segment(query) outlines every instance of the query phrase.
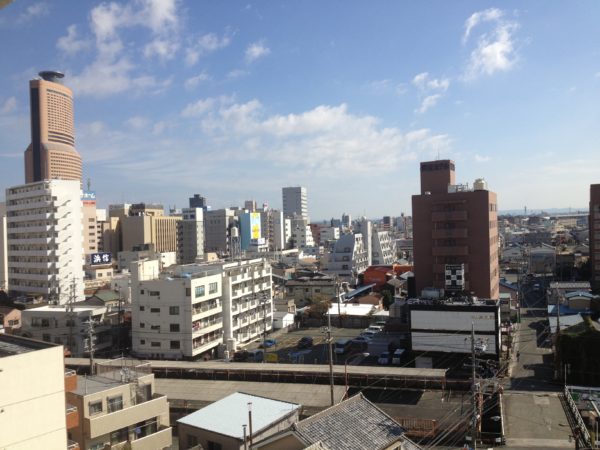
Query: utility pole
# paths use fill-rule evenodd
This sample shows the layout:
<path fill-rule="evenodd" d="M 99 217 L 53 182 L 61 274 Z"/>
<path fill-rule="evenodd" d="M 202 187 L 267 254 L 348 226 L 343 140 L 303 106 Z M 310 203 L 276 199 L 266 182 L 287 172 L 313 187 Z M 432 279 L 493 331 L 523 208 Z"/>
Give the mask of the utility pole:
<path fill-rule="evenodd" d="M 91 314 L 90 314 L 87 325 L 88 325 L 87 334 L 88 332 L 88 345 L 89 357 L 90 375 L 94 375 L 94 322 L 92 318 Z"/>
<path fill-rule="evenodd" d="M 478 386 L 476 382 L 476 358 L 475 343 L 474 322 L 472 322 L 471 341 L 471 354 L 472 362 L 471 360 L 472 374 L 472 414 L 471 435 L 472 449 L 476 450 L 477 446 L 476 440 L 477 440 L 478 409 Z"/>
<path fill-rule="evenodd" d="M 328 310 L 327 315 L 328 321 L 328 325 L 325 331 L 327 338 L 326 338 L 328 346 L 329 360 L 330 389 L 330 398 L 331 406 L 335 405 L 334 394 L 334 387 L 333 364 L 333 352 L 332 348 L 331 325 L 331 316 Z"/>

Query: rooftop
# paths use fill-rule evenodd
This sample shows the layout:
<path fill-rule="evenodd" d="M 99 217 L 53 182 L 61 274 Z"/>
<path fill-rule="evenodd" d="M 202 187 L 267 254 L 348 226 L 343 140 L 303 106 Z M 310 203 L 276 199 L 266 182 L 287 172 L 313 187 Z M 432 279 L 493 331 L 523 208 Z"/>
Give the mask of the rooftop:
<path fill-rule="evenodd" d="M 58 345 L 41 341 L 15 336 L 4 334 L 0 334 L 0 357 L 12 356 L 53 347 Z"/>
<path fill-rule="evenodd" d="M 178 420 L 179 423 L 210 431 L 243 440 L 243 425 L 248 424 L 248 403 L 251 403 L 253 429 L 253 433 L 257 433 L 275 423 L 283 419 L 300 408 L 300 405 L 237 392 Z"/>
<path fill-rule="evenodd" d="M 361 393 L 351 398 L 331 407 L 300 422 L 293 426 L 294 430 L 305 440 L 310 443 L 322 442 L 327 449 L 331 450 L 362 449 L 379 449 L 386 448 L 402 439 L 405 431 L 397 422 L 368 400 Z M 406 448 L 418 448 L 417 446 L 411 447 Z M 411 443 L 407 439 L 407 444 Z"/>
<path fill-rule="evenodd" d="M 77 395 L 83 396 L 100 392 L 125 384 L 126 383 L 120 381 L 105 377 L 95 375 L 97 376 L 78 376 L 77 385 L 77 389 L 73 392 Z"/>

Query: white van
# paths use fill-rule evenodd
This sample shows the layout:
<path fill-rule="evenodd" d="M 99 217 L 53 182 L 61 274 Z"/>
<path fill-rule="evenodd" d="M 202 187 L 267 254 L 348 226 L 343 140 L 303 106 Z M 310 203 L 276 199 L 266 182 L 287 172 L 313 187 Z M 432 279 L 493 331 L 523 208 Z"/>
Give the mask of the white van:
<path fill-rule="evenodd" d="M 351 345 L 351 340 L 349 339 L 340 339 L 335 342 L 334 347 L 334 352 L 337 354 L 343 354 L 347 352 L 350 349 Z"/>

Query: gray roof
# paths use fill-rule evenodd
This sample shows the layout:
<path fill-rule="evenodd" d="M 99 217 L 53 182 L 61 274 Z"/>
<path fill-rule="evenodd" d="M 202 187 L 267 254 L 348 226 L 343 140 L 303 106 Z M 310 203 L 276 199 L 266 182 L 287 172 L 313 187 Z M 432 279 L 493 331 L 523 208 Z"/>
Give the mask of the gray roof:
<path fill-rule="evenodd" d="M 299 409 L 300 405 L 242 393 L 236 392 L 210 405 L 184 417 L 176 422 L 243 440 L 243 425 L 248 425 L 248 403 L 251 402 L 253 435 L 277 423 Z"/>
<path fill-rule="evenodd" d="M 334 450 L 373 450 L 386 448 L 393 443 L 406 440 L 403 436 L 405 431 L 397 422 L 365 398 L 361 393 L 351 398 L 310 417 L 292 426 L 297 434 L 308 443 L 322 442 L 327 449 Z"/>

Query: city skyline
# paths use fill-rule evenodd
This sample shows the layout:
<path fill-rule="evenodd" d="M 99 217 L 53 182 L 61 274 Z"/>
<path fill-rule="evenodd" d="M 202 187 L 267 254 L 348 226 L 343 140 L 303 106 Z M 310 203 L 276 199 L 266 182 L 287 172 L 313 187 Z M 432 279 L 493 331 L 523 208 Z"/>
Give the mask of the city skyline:
<path fill-rule="evenodd" d="M 123 202 L 156 202 L 184 207 L 192 194 L 201 193 L 213 208 L 238 205 L 251 198 L 281 208 L 281 186 L 306 186 L 310 215 L 319 220 L 347 213 L 372 217 L 410 213 L 410 195 L 418 190 L 418 162 L 434 159 L 453 159 L 461 166 L 460 184 L 484 177 L 492 190 L 498 193 L 500 211 L 560 207 L 585 208 L 599 158 L 593 144 L 599 139 L 597 104 L 600 96 L 600 56 L 593 46 L 600 36 L 594 21 L 600 5 L 586 1 L 566 8 L 556 1 L 539 6 L 516 3 L 467 2 L 418 5 L 384 3 L 376 5 L 344 4 L 343 10 L 332 4 L 241 3 L 192 5 L 179 2 L 126 1 L 109 3 L 17 2 L 0 9 L 0 47 L 10 65 L 0 67 L 4 82 L 0 86 L 0 173 L 6 187 L 23 183 L 23 151 L 30 141 L 28 83 L 41 70 L 64 70 L 66 86 L 73 90 L 77 148 L 82 157 L 84 180 L 91 178 L 100 206 Z"/>

